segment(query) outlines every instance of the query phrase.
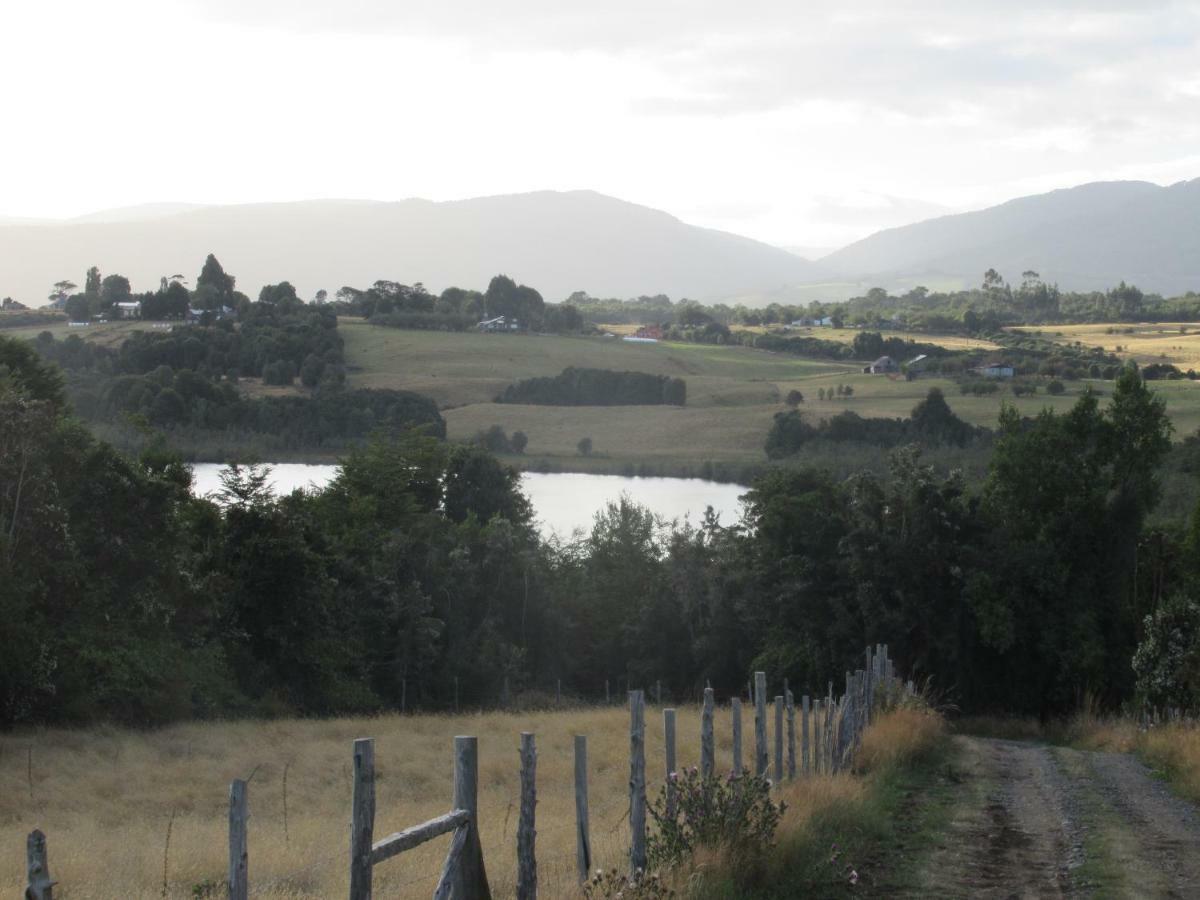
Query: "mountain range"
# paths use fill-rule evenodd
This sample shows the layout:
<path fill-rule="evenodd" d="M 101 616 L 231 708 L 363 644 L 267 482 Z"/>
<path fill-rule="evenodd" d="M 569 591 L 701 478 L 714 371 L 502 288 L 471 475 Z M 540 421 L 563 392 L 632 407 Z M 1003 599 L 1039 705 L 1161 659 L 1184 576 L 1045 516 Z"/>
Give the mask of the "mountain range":
<path fill-rule="evenodd" d="M 243 291 L 254 297 L 263 284 L 290 280 L 304 297 L 350 285 L 363 288 L 379 278 L 424 285 L 433 292 L 452 286 L 481 289 L 499 272 L 537 288 L 547 300 L 557 301 L 580 289 L 600 298 L 662 293 L 707 301 L 726 300 L 758 305 L 775 300 L 843 299 L 874 285 L 900 290 L 920 283 L 936 289 L 978 284 L 984 271 L 993 267 L 1014 283 L 1028 269 L 1068 290 L 1102 290 L 1124 280 L 1151 292 L 1173 295 L 1200 289 L 1200 181 L 1163 186 L 1141 181 L 1099 182 L 1015 199 L 997 206 L 883 230 L 813 261 L 757 240 L 686 224 L 670 214 L 589 191 L 545 191 L 447 202 L 326 200 L 222 206 L 164 203 L 114 210 L 65 221 L 0 220 L 0 295 L 40 305 L 54 282 L 66 277 L 80 284 L 88 266 L 129 276 L 136 291 L 154 288 L 162 275 L 197 273 L 207 253 L 215 253 Z"/>
<path fill-rule="evenodd" d="M 1043 280 L 1071 290 L 1103 290 L 1123 280 L 1149 292 L 1173 295 L 1200 289 L 1200 178 L 1165 187 L 1142 181 L 1098 182 L 1016 199 L 981 211 L 939 217 L 910 225 L 881 231 L 822 258 L 819 263 L 833 276 L 888 286 L 902 282 L 979 284 L 983 272 L 992 267 L 1015 283 L 1026 269 L 1038 272 Z"/>
<path fill-rule="evenodd" d="M 244 292 L 254 297 L 263 284 L 290 280 L 306 298 L 323 288 L 332 294 L 343 285 L 366 287 L 379 278 L 424 285 L 435 292 L 450 286 L 485 289 L 491 277 L 502 272 L 539 290 L 547 300 L 557 301 L 580 289 L 600 298 L 662 293 L 711 301 L 743 292 L 767 291 L 817 278 L 820 272 L 811 262 L 777 247 L 733 234 L 687 225 L 669 214 L 588 191 L 558 192 L 547 191 L 440 203 L 414 199 L 397 202 L 330 200 L 175 209 L 169 204 L 161 215 L 145 207 L 99 214 L 68 222 L 0 225 L 0 294 L 41 303 L 53 283 L 65 277 L 80 283 L 89 265 L 128 276 L 136 291 L 156 287 L 161 276 L 182 273 L 193 279 L 208 253 L 214 253 Z"/>

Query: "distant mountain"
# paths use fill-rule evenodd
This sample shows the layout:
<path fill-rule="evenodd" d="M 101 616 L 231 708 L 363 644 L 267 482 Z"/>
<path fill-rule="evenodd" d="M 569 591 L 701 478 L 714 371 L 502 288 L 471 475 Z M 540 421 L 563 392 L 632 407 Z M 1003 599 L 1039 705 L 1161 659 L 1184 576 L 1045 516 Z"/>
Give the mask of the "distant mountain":
<path fill-rule="evenodd" d="M 177 202 L 158 202 L 99 211 L 72 218 L 68 222 L 79 224 L 133 222 L 149 220 L 204 208 L 201 204 Z"/>
<path fill-rule="evenodd" d="M 1147 291 L 1171 295 L 1200 289 L 1200 178 L 1164 187 L 1145 182 L 1100 182 L 1017 199 L 980 211 L 948 216 L 881 231 L 820 259 L 821 266 L 841 277 L 887 286 L 900 282 L 979 284 L 983 272 L 994 267 L 1011 282 L 1019 281 L 1021 272 L 1031 269 L 1067 290 L 1106 289 L 1123 279 Z"/>
<path fill-rule="evenodd" d="M 334 200 L 191 208 L 102 214 L 105 220 L 0 227 L 0 294 L 40 304 L 54 282 L 67 277 L 80 284 L 89 265 L 130 278 L 136 291 L 156 287 L 161 276 L 182 272 L 194 279 L 207 253 L 214 253 L 244 292 L 255 297 L 262 284 L 290 280 L 306 298 L 323 288 L 332 293 L 345 284 L 363 288 L 379 278 L 422 284 L 434 292 L 449 286 L 484 289 L 492 276 L 501 272 L 538 289 L 548 301 L 559 301 L 578 289 L 602 297 L 663 293 L 707 301 L 819 279 L 816 265 L 784 250 L 733 234 L 687 225 L 669 214 L 588 191 L 543 192 L 437 203 L 423 200 L 388 202 Z"/>

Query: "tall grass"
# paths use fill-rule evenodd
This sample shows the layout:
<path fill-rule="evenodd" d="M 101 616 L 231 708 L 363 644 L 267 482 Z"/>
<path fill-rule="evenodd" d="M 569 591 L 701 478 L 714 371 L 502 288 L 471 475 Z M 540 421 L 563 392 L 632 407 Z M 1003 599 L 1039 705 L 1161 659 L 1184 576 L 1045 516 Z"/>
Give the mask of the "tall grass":
<path fill-rule="evenodd" d="M 162 897 L 166 862 L 167 897 L 224 896 L 227 861 L 227 809 L 229 781 L 248 777 L 250 887 L 254 896 L 266 898 L 324 898 L 342 896 L 347 888 L 353 739 L 367 735 L 376 739 L 377 838 L 449 810 L 452 793 L 452 740 L 457 733 L 479 736 L 480 829 L 487 871 L 497 897 L 510 896 L 515 888 L 515 837 L 519 805 L 519 733 L 535 732 L 538 752 L 537 854 L 541 897 L 576 897 L 573 734 L 588 735 L 591 833 L 595 866 L 625 867 L 628 848 L 628 712 L 614 707 L 535 712 L 183 724 L 149 732 L 102 727 L 79 730 L 46 730 L 0 737 L 0 898 L 22 895 L 25 837 L 37 827 L 47 834 L 51 874 L 61 884 L 55 895 L 69 899 Z M 376 868 L 377 897 L 428 897 L 432 892 L 448 844 L 441 838 Z M 647 789 L 654 794 L 664 778 L 661 714 L 647 709 Z M 679 765 L 699 764 L 699 712 L 692 706 L 678 710 Z M 730 765 L 730 712 L 722 707 L 716 715 L 718 766 Z M 287 769 L 287 813 L 285 833 L 283 776 Z"/>
<path fill-rule="evenodd" d="M 776 846 L 767 854 L 754 859 L 732 858 L 719 852 L 700 853 L 674 880 L 681 893 L 703 899 L 752 897 L 839 896 L 844 892 L 853 892 L 859 880 L 859 867 L 877 857 L 895 825 L 896 804 L 902 799 L 894 786 L 897 778 L 921 762 L 934 757 L 943 745 L 944 720 L 931 710 L 907 707 L 884 713 L 867 729 L 854 772 L 808 777 L 784 786 L 778 796 L 787 806 L 777 834 Z"/>

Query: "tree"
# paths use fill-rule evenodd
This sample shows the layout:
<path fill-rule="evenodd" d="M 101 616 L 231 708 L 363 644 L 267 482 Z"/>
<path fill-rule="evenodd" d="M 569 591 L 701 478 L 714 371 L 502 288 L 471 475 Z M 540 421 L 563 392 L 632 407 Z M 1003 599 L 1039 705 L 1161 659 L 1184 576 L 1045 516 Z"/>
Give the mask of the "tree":
<path fill-rule="evenodd" d="M 52 302 L 60 302 L 66 300 L 69 294 L 77 288 L 76 284 L 69 280 L 61 280 L 54 283 L 53 288 L 47 298 Z"/>
<path fill-rule="evenodd" d="M 315 293 L 314 302 L 318 304 L 324 304 L 328 298 L 328 292 L 324 289 L 320 289 Z"/>
<path fill-rule="evenodd" d="M 983 291 L 990 293 L 999 292 L 1003 287 L 1003 278 L 994 268 L 990 268 L 984 273 L 983 280 Z"/>
<path fill-rule="evenodd" d="M 86 272 L 84 293 L 91 297 L 99 297 L 102 287 L 102 280 L 100 271 L 97 266 L 92 266 Z"/>
<path fill-rule="evenodd" d="M 100 308 L 110 308 L 118 303 L 129 301 L 132 295 L 130 282 L 125 276 L 114 274 L 105 277 L 101 283 L 99 294 Z"/>
<path fill-rule="evenodd" d="M 199 308 L 208 310 L 235 305 L 235 278 L 226 273 L 214 255 L 210 253 L 207 257 L 196 282 L 197 304 Z"/>
<path fill-rule="evenodd" d="M 528 442 L 528 436 L 522 431 L 514 431 L 510 438 L 510 445 L 514 453 L 519 454 L 523 454 Z"/>
<path fill-rule="evenodd" d="M 804 402 L 804 396 L 799 390 L 793 389 L 788 392 L 785 403 L 792 407 L 796 407 Z"/>
<path fill-rule="evenodd" d="M 582 437 L 577 444 L 577 450 L 580 455 L 587 456 L 591 455 L 593 448 L 593 443 L 591 437 Z"/>

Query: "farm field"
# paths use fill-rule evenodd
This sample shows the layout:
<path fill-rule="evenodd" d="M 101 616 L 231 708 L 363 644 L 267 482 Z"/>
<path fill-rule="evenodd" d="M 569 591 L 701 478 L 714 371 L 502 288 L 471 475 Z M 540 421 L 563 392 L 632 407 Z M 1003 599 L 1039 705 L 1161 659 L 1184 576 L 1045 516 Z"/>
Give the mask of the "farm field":
<path fill-rule="evenodd" d="M 906 341 L 910 340 L 920 343 L 932 343 L 950 350 L 979 350 L 988 351 L 1000 349 L 998 345 L 991 341 L 960 335 L 936 335 L 920 332 L 878 330 L 884 339 L 897 338 Z M 791 330 L 789 334 L 815 337 L 850 344 L 864 329 L 848 328 L 811 327 Z"/>
<path fill-rule="evenodd" d="M 1079 343 L 1100 347 L 1125 359 L 1131 359 L 1142 365 L 1158 362 L 1172 364 L 1184 370 L 1200 367 L 1200 325 L 1194 323 L 1100 323 L 1076 325 L 1048 325 L 1038 329 L 1031 328 L 1009 329 L 1025 332 L 1063 343 Z"/>
<path fill-rule="evenodd" d="M 458 733 L 479 737 L 480 826 L 487 872 L 496 898 L 514 895 L 516 830 L 519 804 L 519 734 L 529 730 L 537 736 L 537 855 L 541 897 L 576 897 L 573 734 L 588 735 L 590 826 L 595 866 L 625 867 L 628 849 L 629 714 L 623 706 L 550 712 L 511 713 L 183 724 L 151 732 L 119 729 L 51 730 L 0 736 L 0 846 L 7 848 L 0 877 L 0 896 L 16 897 L 23 887 L 25 836 L 35 827 L 45 832 L 56 895 L 72 899 L 224 896 L 229 781 L 253 775 L 249 781 L 249 871 L 252 896 L 272 898 L 324 898 L 344 896 L 347 880 L 353 739 L 375 737 L 377 810 L 376 839 L 450 810 L 452 791 L 452 739 Z M 449 839 L 441 838 L 380 865 L 375 871 L 376 897 L 429 897 L 436 883 Z M 654 800 L 664 780 L 662 718 L 657 707 L 646 705 L 647 798 Z M 678 708 L 679 766 L 699 764 L 699 711 L 693 706 Z M 717 767 L 728 768 L 732 759 L 729 707 L 720 706 L 715 719 Z M 747 741 L 753 741 L 752 712 L 742 717 Z M 287 821 L 284 817 L 284 766 L 287 770 Z"/>
<path fill-rule="evenodd" d="M 1111 382 L 1071 382 L 1065 394 L 1015 398 L 1005 389 L 988 396 L 963 395 L 950 379 L 926 378 L 908 381 L 862 374 L 857 365 L 794 358 L 747 348 L 673 343 L 631 344 L 604 338 L 463 334 L 395 330 L 343 320 L 342 325 L 352 386 L 405 388 L 433 396 L 442 407 L 451 439 L 464 440 L 494 425 L 525 432 L 530 440 L 523 463 L 530 467 L 540 463 L 589 471 L 619 471 L 630 466 L 695 466 L 704 462 L 756 463 L 764 460 L 763 445 L 774 415 L 787 408 L 782 401 L 793 388 L 804 393 L 803 414 L 821 419 L 849 409 L 865 417 L 906 417 L 932 386 L 941 388 L 955 413 L 976 425 L 994 426 L 1002 402 L 1010 402 L 1024 415 L 1034 415 L 1046 407 L 1061 411 L 1070 407 L 1088 384 L 1103 393 L 1111 392 Z M 516 379 L 557 374 L 570 365 L 642 371 L 686 378 L 689 404 L 683 409 L 658 406 L 598 407 L 537 406 L 493 403 L 494 396 Z M 1189 382 L 1157 382 L 1154 388 L 1165 397 L 1179 436 L 1200 428 L 1200 385 Z M 839 383 L 854 388 L 852 397 L 819 401 L 819 389 L 834 390 Z M 580 458 L 575 447 L 583 436 L 593 438 L 593 457 Z"/>
<path fill-rule="evenodd" d="M 104 346 L 118 346 L 133 332 L 168 327 L 167 323 L 134 320 L 90 324 L 86 326 L 71 326 L 65 321 L 59 323 L 17 327 L 0 330 L 0 334 L 16 338 L 32 339 L 44 331 L 49 331 L 57 340 L 61 340 L 72 334 Z"/>

